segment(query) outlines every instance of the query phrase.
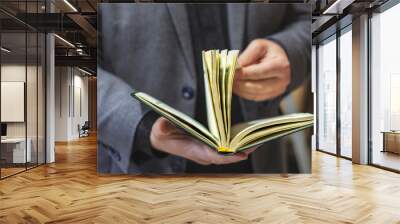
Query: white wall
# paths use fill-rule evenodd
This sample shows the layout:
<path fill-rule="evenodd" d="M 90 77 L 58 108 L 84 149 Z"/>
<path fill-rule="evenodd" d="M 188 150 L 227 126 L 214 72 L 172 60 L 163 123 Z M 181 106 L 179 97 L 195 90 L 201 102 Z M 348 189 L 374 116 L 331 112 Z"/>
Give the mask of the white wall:
<path fill-rule="evenodd" d="M 25 77 L 26 73 L 26 69 L 25 64 L 23 65 L 13 64 L 10 64 L 6 65 L 2 65 L 1 68 L 1 81 L 6 81 L 4 82 L 11 81 L 26 82 Z M 25 123 L 23 122 L 10 122 L 12 123 L 7 123 L 7 133 L 8 137 L 25 137 Z M 28 67 L 28 71 L 32 69 L 32 67 Z M 1 108 L 1 110 L 6 110 L 6 108 Z"/>
<path fill-rule="evenodd" d="M 5 82 L 10 81 L 26 82 L 25 78 L 27 70 L 29 85 L 36 85 L 36 80 L 32 80 L 31 75 L 36 76 L 36 66 L 29 66 L 25 67 L 25 65 L 11 64 L 1 65 L 1 81 Z M 29 124 L 28 125 L 28 138 L 29 136 L 31 127 L 36 131 L 36 121 L 37 117 L 36 113 L 32 113 L 33 110 L 36 111 L 36 88 L 27 88 L 27 106 L 31 106 L 28 111 L 27 116 Z M 7 122 L 7 137 L 25 137 L 25 130 L 26 122 Z M 8 108 L 1 108 L 1 110 L 5 110 Z"/>
<path fill-rule="evenodd" d="M 78 124 L 83 125 L 85 121 L 88 121 L 88 77 L 86 76 L 82 76 L 82 73 L 78 73 L 78 75 L 77 76 L 75 72 L 74 78 L 74 84 L 73 82 L 74 88 L 74 97 L 73 95 L 74 100 L 73 117 L 71 126 L 73 127 L 71 131 L 72 136 L 77 137 L 78 137 L 79 133 L 77 128 Z M 76 72 L 77 70 L 74 71 Z"/>
<path fill-rule="evenodd" d="M 24 103 L 21 113 L 26 113 L 27 119 L 21 122 L 7 122 L 7 138 L 24 138 L 26 135 L 29 140 L 30 147 L 32 152 L 32 161 L 36 163 L 36 158 L 39 158 L 39 164 L 44 162 L 45 139 L 44 138 L 45 132 L 44 128 L 45 124 L 44 115 L 44 91 L 45 93 L 43 80 L 44 76 L 41 66 L 36 66 L 21 64 L 3 64 L 1 67 L 1 81 L 7 82 L 24 82 L 26 86 L 26 107 Z M 4 112 L 12 109 L 10 108 L 3 107 L 0 109 Z M 7 96 L 2 95 L 2 98 Z M 14 111 L 7 111 L 12 113 Z M 40 155 L 37 157 L 37 153 Z"/>
<path fill-rule="evenodd" d="M 25 120 L 24 116 L 25 90 L 25 82 L 7 82 L 1 81 L 1 108 L 5 108 L 1 110 L 1 122 L 24 122 Z"/>
<path fill-rule="evenodd" d="M 68 100 L 69 102 L 69 95 L 68 97 L 70 80 L 69 73 L 69 69 L 66 67 L 56 67 L 55 70 L 55 141 L 64 141 L 68 140 L 68 124 L 69 110 L 68 112 L 69 105 Z"/>
<path fill-rule="evenodd" d="M 78 128 L 78 124 L 83 125 L 88 119 L 88 77 L 75 68 L 69 67 L 56 67 L 56 76 L 55 107 L 55 141 L 67 141 L 79 138 Z"/>
<path fill-rule="evenodd" d="M 25 82 L 26 69 L 25 65 L 11 64 L 7 64 L 9 65 L 2 65 L 1 68 L 1 81 L 18 81 Z M 25 136 L 25 129 L 26 125 L 25 122 L 10 122 L 8 123 L 7 124 L 7 137 L 14 138 L 12 137 L 19 138 L 24 138 Z M 1 110 L 6 110 L 6 108 L 1 108 Z"/>

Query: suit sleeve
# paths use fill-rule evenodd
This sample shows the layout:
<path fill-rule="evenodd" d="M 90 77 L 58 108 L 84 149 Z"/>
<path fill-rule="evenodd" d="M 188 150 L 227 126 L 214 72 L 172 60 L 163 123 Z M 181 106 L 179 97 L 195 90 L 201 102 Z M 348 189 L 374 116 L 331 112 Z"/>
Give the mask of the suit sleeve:
<path fill-rule="evenodd" d="M 288 56 L 291 68 L 291 81 L 285 94 L 286 95 L 296 88 L 301 85 L 304 80 L 310 76 L 311 62 L 310 58 L 311 50 L 311 8 L 309 4 L 290 4 L 287 9 L 286 18 L 283 29 L 276 33 L 267 37 L 269 39 L 277 43 L 283 47 Z"/>
<path fill-rule="evenodd" d="M 127 83 L 110 73 L 102 69 L 98 69 L 98 131 L 98 140 L 107 150 L 113 163 L 117 164 L 123 172 L 127 173 L 130 166 L 134 166 L 135 171 L 146 170 L 146 162 L 150 160 L 162 160 L 165 156 L 156 155 L 151 148 L 149 137 L 150 129 L 157 117 L 154 113 L 142 105 L 137 100 L 129 95 L 133 90 Z"/>

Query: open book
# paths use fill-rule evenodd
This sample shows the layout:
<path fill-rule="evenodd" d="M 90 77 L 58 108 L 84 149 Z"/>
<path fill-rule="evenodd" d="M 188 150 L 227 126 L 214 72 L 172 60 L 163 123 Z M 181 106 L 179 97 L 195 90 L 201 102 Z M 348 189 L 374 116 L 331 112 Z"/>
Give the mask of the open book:
<path fill-rule="evenodd" d="M 187 115 L 158 100 L 143 92 L 135 92 L 131 95 L 153 110 L 187 132 L 195 138 L 215 149 L 220 153 L 234 153 L 242 151 L 279 137 L 304 129 L 313 125 L 313 115 L 304 113 L 285 115 L 245 122 L 231 126 L 231 107 L 233 80 L 237 66 L 238 50 L 209 50 L 202 53 L 204 75 L 208 128 Z"/>

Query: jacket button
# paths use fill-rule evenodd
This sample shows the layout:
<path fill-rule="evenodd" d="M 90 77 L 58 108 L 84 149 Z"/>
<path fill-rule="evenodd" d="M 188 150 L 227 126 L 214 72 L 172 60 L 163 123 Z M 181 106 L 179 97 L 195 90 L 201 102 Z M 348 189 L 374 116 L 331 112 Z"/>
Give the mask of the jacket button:
<path fill-rule="evenodd" d="M 194 96 L 194 92 L 193 88 L 189 87 L 185 86 L 187 87 L 183 87 L 182 90 L 182 94 L 183 98 L 187 99 L 188 100 L 192 99 Z"/>

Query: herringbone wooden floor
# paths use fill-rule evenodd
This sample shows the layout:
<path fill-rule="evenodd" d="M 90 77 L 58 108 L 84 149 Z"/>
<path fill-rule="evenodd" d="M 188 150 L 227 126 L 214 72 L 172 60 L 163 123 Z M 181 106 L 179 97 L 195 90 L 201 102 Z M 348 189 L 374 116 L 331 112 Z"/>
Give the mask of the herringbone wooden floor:
<path fill-rule="evenodd" d="M 389 223 L 400 223 L 400 175 L 368 166 L 351 165 L 351 162 L 318 152 L 313 152 L 313 175 L 291 175 L 287 177 L 276 175 L 245 175 L 166 177 L 142 176 L 115 176 L 99 177 L 96 172 L 96 140 L 92 137 L 80 141 L 57 145 L 57 163 L 40 167 L 7 179 L 0 181 L 0 223 L 180 223 Z"/>

